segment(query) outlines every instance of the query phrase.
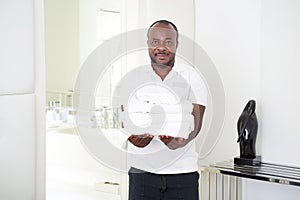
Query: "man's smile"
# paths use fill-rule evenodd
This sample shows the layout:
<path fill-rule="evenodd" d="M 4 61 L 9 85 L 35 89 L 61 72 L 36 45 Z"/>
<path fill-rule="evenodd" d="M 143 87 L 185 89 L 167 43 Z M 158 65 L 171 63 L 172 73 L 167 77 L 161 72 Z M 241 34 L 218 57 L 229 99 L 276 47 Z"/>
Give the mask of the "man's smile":
<path fill-rule="evenodd" d="M 154 56 L 160 59 L 163 58 L 163 59 L 167 57 L 169 55 L 165 52 L 161 52 L 153 54 L 156 55 Z"/>

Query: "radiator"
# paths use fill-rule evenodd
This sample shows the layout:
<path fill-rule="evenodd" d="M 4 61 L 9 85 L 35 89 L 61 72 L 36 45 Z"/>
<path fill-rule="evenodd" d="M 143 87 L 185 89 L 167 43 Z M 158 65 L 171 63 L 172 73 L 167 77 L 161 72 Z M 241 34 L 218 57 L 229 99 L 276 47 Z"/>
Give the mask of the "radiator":
<path fill-rule="evenodd" d="M 225 175 L 220 173 L 220 171 L 214 168 L 206 167 L 200 167 L 199 172 L 200 177 L 199 180 L 199 193 L 200 191 L 199 198 L 201 200 L 241 200 L 241 194 L 238 192 L 241 191 L 241 179 L 234 176 Z"/>

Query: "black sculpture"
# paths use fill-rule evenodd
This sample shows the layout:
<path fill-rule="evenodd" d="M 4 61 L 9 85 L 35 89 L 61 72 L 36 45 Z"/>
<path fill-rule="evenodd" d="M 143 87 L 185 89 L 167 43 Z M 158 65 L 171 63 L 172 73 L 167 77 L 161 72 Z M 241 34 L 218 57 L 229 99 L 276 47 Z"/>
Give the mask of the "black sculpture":
<path fill-rule="evenodd" d="M 256 164 L 260 163 L 260 157 L 257 158 L 256 153 L 256 145 L 255 147 L 256 142 L 258 127 L 258 123 L 256 113 L 255 114 L 256 103 L 254 100 L 250 100 L 245 107 L 243 111 L 238 120 L 237 126 L 238 132 L 238 138 L 237 142 L 239 142 L 240 150 L 240 156 L 239 158 L 235 158 L 235 163 L 238 164 Z"/>
<path fill-rule="evenodd" d="M 258 126 L 257 118 L 255 113 L 256 103 L 254 100 L 250 100 L 247 104 L 243 111 L 238 120 L 237 126 L 238 132 L 238 138 L 237 142 L 241 143 L 240 144 L 240 157 L 245 158 L 254 158 L 256 157 L 256 153 L 255 146 L 257 134 Z"/>

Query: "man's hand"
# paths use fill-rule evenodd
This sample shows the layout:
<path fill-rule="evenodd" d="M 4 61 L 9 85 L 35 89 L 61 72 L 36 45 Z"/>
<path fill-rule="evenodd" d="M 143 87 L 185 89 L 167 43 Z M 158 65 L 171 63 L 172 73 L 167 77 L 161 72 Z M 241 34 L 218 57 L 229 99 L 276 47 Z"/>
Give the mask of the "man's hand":
<path fill-rule="evenodd" d="M 166 135 L 159 135 L 158 138 L 170 149 L 174 150 L 182 147 L 186 145 L 188 142 L 187 140 L 181 137 L 174 137 Z"/>
<path fill-rule="evenodd" d="M 154 136 L 150 134 L 146 133 L 145 134 L 139 135 L 131 135 L 128 139 L 132 144 L 138 147 L 142 148 L 148 145 L 152 140 Z"/>

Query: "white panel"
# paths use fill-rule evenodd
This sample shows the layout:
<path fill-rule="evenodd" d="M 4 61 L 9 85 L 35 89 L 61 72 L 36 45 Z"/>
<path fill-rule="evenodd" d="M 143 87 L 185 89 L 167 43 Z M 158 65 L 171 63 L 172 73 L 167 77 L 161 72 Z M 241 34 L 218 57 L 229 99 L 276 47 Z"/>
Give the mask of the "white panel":
<path fill-rule="evenodd" d="M 166 0 L 162 1 L 158 0 L 147 0 L 147 1 L 143 3 L 148 3 L 144 6 L 148 6 L 146 8 L 146 20 L 143 25 L 148 28 L 151 24 L 157 20 L 164 19 L 169 20 L 174 23 L 177 27 L 180 34 L 184 35 L 192 39 L 194 39 L 194 32 L 195 28 L 194 19 L 194 1 L 192 0 L 184 0 L 186 1 L 178 0 Z M 144 13 L 140 14 L 144 16 Z"/>
<path fill-rule="evenodd" d="M 34 54 L 33 41 L 34 37 L 33 14 L 33 0 L 12 0 L 8 1 L 0 1 L 0 28 L 1 26 L 0 36 L 0 94 L 14 94 L 33 93 L 34 89 Z"/>
<path fill-rule="evenodd" d="M 0 169 L 0 200 L 34 200 L 35 184 L 35 134 L 34 95 L 10 95 L 8 96 L 0 96 L 0 162 L 1 160 Z"/>
<path fill-rule="evenodd" d="M 300 95 L 299 90 L 300 78 L 299 80 L 300 67 L 299 69 L 300 62 L 299 58 L 300 46 L 300 25 L 299 21 L 300 15 L 300 2 L 297 0 L 288 0 L 284 1 L 278 0 L 264 0 L 262 6 L 262 80 L 263 110 L 263 120 L 264 125 L 263 134 L 263 144 L 262 148 L 264 155 L 264 159 L 267 161 L 300 166 L 300 157 L 296 155 L 300 150 L 299 142 L 300 138 L 299 131 L 299 115 L 300 111 L 299 102 Z"/>
<path fill-rule="evenodd" d="M 246 0 L 242 1 L 238 0 L 196 0 L 196 21 L 196 41 L 206 52 L 213 61 L 222 79 L 225 92 L 226 113 L 223 130 L 217 144 L 210 155 L 203 162 L 213 163 L 217 161 L 230 159 L 238 155 L 237 130 L 237 120 L 249 99 L 257 99 L 257 111 L 259 116 L 260 103 L 259 99 L 260 63 L 260 0 Z M 212 138 L 217 133 L 210 133 Z"/>
<path fill-rule="evenodd" d="M 299 131 L 300 127 L 299 120 L 300 107 L 298 106 L 300 97 L 299 88 L 300 81 L 299 77 L 300 69 L 299 67 L 300 63 L 299 57 L 300 47 L 300 25 L 299 21 L 300 15 L 300 0 L 262 0 L 261 9 L 262 14 L 261 25 L 261 90 L 262 100 L 261 107 L 262 137 L 262 157 L 265 162 L 279 163 L 279 164 L 300 166 L 300 158 L 298 155 L 300 148 L 299 142 L 300 138 Z M 247 181 L 246 200 L 263 200 L 267 199 L 278 200 L 290 200 L 299 199 L 300 191 L 298 187 L 281 185 L 277 184 L 253 181 Z"/>
<path fill-rule="evenodd" d="M 86 49 L 86 43 L 84 46 L 80 46 L 79 29 L 79 0 L 45 0 L 45 45 L 46 67 L 46 83 L 47 91 L 58 92 L 66 92 L 74 89 L 76 80 L 80 67 L 81 48 Z M 96 48 L 92 33 L 91 36 L 88 40 L 93 48 L 92 49 Z M 91 13 L 95 13 L 98 9 L 92 8 L 88 10 Z M 94 25 L 94 21 L 91 20 L 84 23 Z M 90 29 L 88 29 L 86 33 L 90 33 Z M 91 48 L 87 49 L 91 51 Z M 93 19 L 92 15 L 91 19 Z"/>

